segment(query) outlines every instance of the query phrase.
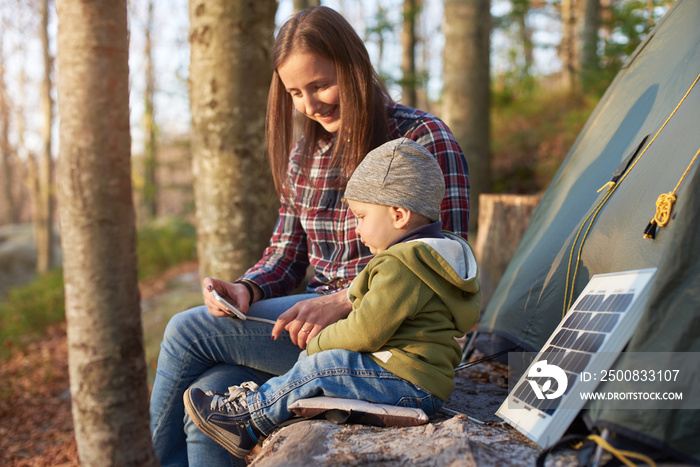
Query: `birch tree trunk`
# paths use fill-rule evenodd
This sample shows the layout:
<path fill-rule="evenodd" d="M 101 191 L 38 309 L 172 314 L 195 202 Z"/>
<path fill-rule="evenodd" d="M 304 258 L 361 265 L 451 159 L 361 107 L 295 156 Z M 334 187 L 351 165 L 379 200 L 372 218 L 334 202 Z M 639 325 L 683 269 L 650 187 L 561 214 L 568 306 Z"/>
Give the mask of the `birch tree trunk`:
<path fill-rule="evenodd" d="M 460 0 L 445 0 L 445 24 L 443 118 L 450 127 L 463 150 L 469 165 L 471 190 L 470 231 L 475 229 L 478 219 L 478 201 L 480 193 L 487 193 L 491 190 L 490 119 L 490 39 L 491 21 L 489 0 L 464 1 Z"/>
<path fill-rule="evenodd" d="M 524 64 L 524 71 L 527 76 L 531 75 L 534 62 L 534 46 L 532 38 L 532 28 L 528 27 L 526 19 L 530 8 L 530 0 L 514 0 L 512 3 L 512 10 L 511 14 L 514 18 L 514 20 L 518 27 L 518 33 L 520 41 L 522 45 Z"/>
<path fill-rule="evenodd" d="M 144 95 L 144 112 L 143 121 L 145 141 L 143 165 L 144 177 L 142 205 L 144 209 L 143 213 L 146 219 L 152 219 L 156 217 L 158 212 L 158 186 L 156 177 L 157 159 L 155 113 L 154 109 L 155 87 L 155 72 L 153 68 L 151 35 L 153 31 L 154 11 L 153 0 L 149 0 L 147 10 L 147 16 L 145 28 L 145 43 L 144 48 L 145 68 L 144 72 L 146 84 Z"/>
<path fill-rule="evenodd" d="M 577 34 L 580 50 L 578 54 L 579 59 L 580 81 L 584 89 L 598 69 L 598 30 L 600 22 L 600 0 L 579 0 L 578 7 Z"/>
<path fill-rule="evenodd" d="M 22 103 L 26 101 L 26 76 L 24 68 L 22 68 L 19 77 L 19 104 L 15 110 L 15 118 L 17 130 L 17 154 L 27 154 L 26 169 L 23 180 L 28 192 L 30 208 L 32 215 L 32 223 L 35 245 L 37 244 L 36 232 L 39 232 L 39 195 L 38 166 L 35 155 L 30 153 L 27 149 L 24 136 L 25 132 L 25 124 L 24 109 Z"/>
<path fill-rule="evenodd" d="M 62 247 L 64 252 L 64 274 L 72 408 L 79 459 L 82 466 L 133 466 L 157 464 L 150 436 L 146 368 L 143 348 L 137 275 L 135 220 L 131 189 L 126 0 L 58 0 L 58 35 L 60 127 L 59 198 Z"/>
<path fill-rule="evenodd" d="M 268 242 L 277 216 L 278 200 L 275 194 L 264 152 L 264 130 L 267 93 L 271 76 L 270 53 L 273 39 L 274 19 L 277 4 L 275 0 L 190 0 L 190 92 L 192 123 L 191 143 L 192 147 L 197 230 L 197 244 L 200 274 L 226 280 L 234 280 L 259 259 Z"/>
<path fill-rule="evenodd" d="M 9 138 L 10 118 L 10 106 L 8 102 L 5 75 L 5 57 L 3 51 L 3 35 L 4 31 L 0 31 L 0 162 L 2 169 L 2 205 L 4 210 L 0 210 L 3 216 L 0 223 L 9 224 L 15 224 L 19 219 L 19 215 L 12 191 L 12 182 L 14 173 L 12 161 L 12 151 Z"/>
<path fill-rule="evenodd" d="M 402 103 L 413 108 L 417 106 L 417 86 L 416 63 L 415 46 L 416 48 L 416 19 L 420 10 L 419 0 L 404 0 L 403 5 L 403 26 L 401 34 L 402 56 L 402 78 L 401 82 L 402 90 Z"/>
<path fill-rule="evenodd" d="M 579 90 L 579 82 L 578 77 L 579 73 L 578 38 L 576 32 L 576 15 L 575 0 L 562 0 L 560 7 L 562 30 L 562 36 L 558 52 L 562 65 L 562 84 L 567 91 L 574 93 Z"/>
<path fill-rule="evenodd" d="M 53 100 L 51 96 L 52 83 L 51 74 L 53 60 L 50 52 L 48 27 L 49 7 L 49 0 L 41 0 L 41 20 L 40 35 L 42 44 L 44 73 L 41 89 L 41 97 L 43 120 L 41 133 L 43 144 L 43 150 L 39 167 L 39 176 L 38 180 L 39 192 L 38 212 L 34 212 L 38 217 L 36 225 L 38 229 L 35 233 L 37 252 L 37 273 L 44 273 L 54 266 L 53 230 L 54 218 L 54 208 L 53 161 L 51 153 L 52 138 L 51 133 L 53 117 Z"/>

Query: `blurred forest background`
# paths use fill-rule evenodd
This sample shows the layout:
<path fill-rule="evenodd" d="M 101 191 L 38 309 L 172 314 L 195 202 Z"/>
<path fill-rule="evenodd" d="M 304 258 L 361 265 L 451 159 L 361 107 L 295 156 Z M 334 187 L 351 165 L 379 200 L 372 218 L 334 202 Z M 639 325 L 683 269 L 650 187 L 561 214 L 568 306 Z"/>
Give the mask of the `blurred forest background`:
<path fill-rule="evenodd" d="M 446 120 L 458 137 L 463 134 L 476 141 L 460 140 L 470 164 L 472 180 L 472 225 L 476 220 L 478 193 L 540 194 L 548 185 L 561 162 L 615 74 L 672 4 L 671 0 L 375 0 L 279 1 L 271 13 L 276 28 L 298 8 L 319 3 L 340 10 L 365 40 L 373 60 L 395 100 L 424 109 Z M 59 157 L 57 97 L 57 15 L 54 0 L 0 0 L 0 341 L 5 352 L 23 335 L 63 318 L 63 294 L 56 200 L 56 162 Z M 128 2 L 130 116 L 133 196 L 138 230 L 139 280 L 153 276 L 180 262 L 197 260 L 192 138 L 201 130 L 193 130 L 192 113 L 200 112 L 195 100 L 198 90 L 195 64 L 190 64 L 191 44 L 196 42 L 196 24 L 191 24 L 188 0 L 146 0 Z M 454 24 L 451 29 L 487 28 L 486 58 L 462 59 L 453 37 L 446 43 L 447 21 L 458 21 L 460 15 L 473 26 Z M 486 77 L 485 99 L 465 104 L 460 88 L 445 89 L 449 55 L 462 64 L 464 80 L 474 79 L 474 69 Z M 464 107 L 488 105 L 477 114 L 480 133 L 474 137 L 448 109 L 451 103 Z M 258 236 L 266 241 L 271 221 L 260 226 Z M 243 200 L 254 198 L 249 190 L 243 193 Z"/>
<path fill-rule="evenodd" d="M 461 141 L 472 170 L 474 211 L 479 192 L 532 194 L 544 191 L 600 97 L 623 64 L 672 4 L 670 0 L 510 0 L 472 1 L 448 0 L 330 0 L 319 2 L 342 12 L 365 40 L 373 60 L 396 100 L 431 112 L 447 121 L 457 136 L 468 132 L 444 110 L 453 102 L 459 102 L 459 90 L 446 91 L 446 22 L 459 14 L 445 15 L 445 10 L 469 7 L 471 22 L 487 26 L 487 60 L 476 63 L 463 59 L 453 46 L 448 53 L 467 68 L 487 72 L 486 108 L 479 111 L 488 119 L 476 141 Z M 6 351 L 25 332 L 63 318 L 61 254 L 58 240 L 55 167 L 58 155 L 57 76 L 57 15 L 53 0 L 0 0 L 0 301 L 0 341 Z M 197 93 L 189 43 L 196 40 L 196 27 L 190 24 L 188 0 L 128 1 L 130 113 L 133 193 L 138 230 L 139 279 L 153 276 L 175 264 L 197 259 L 192 143 L 192 113 L 199 110 L 190 97 Z M 280 0 L 272 13 L 276 27 L 307 2 Z M 259 229 L 265 240 L 269 222 Z"/>
<path fill-rule="evenodd" d="M 139 284 L 152 284 L 167 271 L 182 264 L 194 264 L 200 276 L 234 278 L 255 261 L 266 244 L 276 216 L 276 198 L 271 189 L 262 147 L 262 121 L 270 72 L 266 54 L 276 28 L 296 10 L 319 3 L 340 11 L 364 39 L 376 68 L 385 80 L 394 100 L 434 113 L 449 124 L 468 157 L 472 186 L 472 230 L 476 232 L 479 193 L 538 194 L 545 190 L 587 119 L 618 71 L 673 3 L 669 0 L 320 0 L 233 2 L 227 18 L 210 5 L 222 5 L 221 1 L 177 0 L 128 0 L 127 5 L 129 83 L 128 94 L 131 172 Z M 63 267 L 56 196 L 64 182 L 56 173 L 61 151 L 59 109 L 58 17 L 54 0 L 0 0 L 0 361 L 37 340 L 53 323 L 64 323 L 66 316 Z M 225 32 L 235 23 L 246 25 L 223 39 L 210 34 L 213 29 Z M 0 395 L 0 413 L 13 391 L 11 386 Z M 233 41 L 239 46 L 238 56 L 222 45 Z M 216 150 L 214 140 L 233 150 Z M 187 308 L 180 302 L 171 312 Z M 116 257 L 130 252 L 114 251 Z"/>

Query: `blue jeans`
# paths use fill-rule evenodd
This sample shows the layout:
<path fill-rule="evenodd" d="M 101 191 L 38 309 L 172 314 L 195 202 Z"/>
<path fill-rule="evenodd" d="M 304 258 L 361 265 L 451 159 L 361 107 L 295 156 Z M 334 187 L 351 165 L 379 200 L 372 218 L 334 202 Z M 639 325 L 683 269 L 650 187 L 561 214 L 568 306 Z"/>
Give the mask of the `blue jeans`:
<path fill-rule="evenodd" d="M 256 391 L 248 394 L 247 400 L 253 422 L 266 435 L 295 414 L 287 408 L 297 400 L 320 396 L 336 397 L 404 407 L 420 408 L 428 415 L 435 413 L 442 405 L 442 401 L 422 388 L 399 377 L 381 367 L 365 354 L 341 349 L 332 349 L 301 358 L 293 368 L 283 375 L 270 379 Z"/>
<path fill-rule="evenodd" d="M 183 396 L 185 390 L 190 387 L 226 392 L 229 386 L 251 381 L 261 384 L 273 376 L 285 373 L 294 365 L 301 350 L 294 345 L 285 331 L 276 341 L 271 339 L 272 324 L 227 317 L 219 318 L 212 316 L 205 306 L 200 306 L 173 316 L 165 331 L 158 360 L 158 365 L 150 404 L 151 430 L 156 453 L 162 466 L 211 465 L 244 465 L 198 429 L 189 419 L 184 409 Z M 252 304 L 248 314 L 273 320 L 300 300 L 318 297 L 316 293 L 310 293 L 265 300 Z"/>

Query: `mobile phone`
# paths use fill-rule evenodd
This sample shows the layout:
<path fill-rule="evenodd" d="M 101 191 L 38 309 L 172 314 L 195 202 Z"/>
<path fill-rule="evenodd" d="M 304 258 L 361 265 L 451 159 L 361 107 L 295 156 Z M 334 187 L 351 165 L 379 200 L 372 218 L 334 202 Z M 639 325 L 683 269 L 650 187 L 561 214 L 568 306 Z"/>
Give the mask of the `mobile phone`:
<path fill-rule="evenodd" d="M 246 315 L 242 312 L 227 299 L 221 296 L 216 290 L 217 289 L 212 289 L 213 297 L 222 304 L 230 311 L 239 318 L 246 321 Z"/>

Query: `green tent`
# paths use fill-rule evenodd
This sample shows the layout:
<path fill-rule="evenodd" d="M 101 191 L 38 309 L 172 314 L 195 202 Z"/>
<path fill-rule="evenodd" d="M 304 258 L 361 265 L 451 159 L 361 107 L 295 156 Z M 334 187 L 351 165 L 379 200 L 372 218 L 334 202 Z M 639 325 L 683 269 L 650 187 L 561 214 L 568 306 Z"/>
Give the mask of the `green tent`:
<path fill-rule="evenodd" d="M 528 351 L 539 350 L 594 274 L 658 267 L 641 319 L 626 350 L 637 352 L 700 352 L 700 160 L 692 161 L 700 149 L 700 12 L 699 0 L 678 0 L 624 66 L 589 119 L 538 206 L 518 248 L 481 319 L 476 347 L 489 355 L 515 346 Z M 687 462 L 700 463 L 700 410 L 611 410 L 589 402 L 583 413 L 588 430 L 608 428 L 620 439 L 681 458 Z M 656 212 L 656 202 L 660 194 L 674 192 L 677 197 L 666 226 L 652 226 L 649 232 L 656 238 L 645 238 L 644 232 Z M 624 352 L 614 365 L 624 367 Z"/>

